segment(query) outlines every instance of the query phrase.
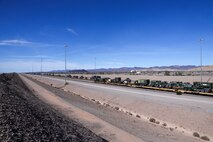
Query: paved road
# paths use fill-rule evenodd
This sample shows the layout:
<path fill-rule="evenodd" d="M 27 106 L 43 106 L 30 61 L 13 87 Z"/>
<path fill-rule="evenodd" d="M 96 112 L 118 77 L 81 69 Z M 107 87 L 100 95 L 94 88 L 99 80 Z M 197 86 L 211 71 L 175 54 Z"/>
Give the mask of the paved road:
<path fill-rule="evenodd" d="M 73 105 L 78 108 L 78 109 L 83 110 L 97 117 L 115 127 L 125 131 L 145 141 L 156 141 L 163 142 L 167 141 L 171 142 L 184 141 L 192 142 L 199 141 L 199 139 L 193 138 L 192 139 L 192 135 L 188 136 L 183 135 L 182 132 L 172 131 L 171 131 L 167 129 L 163 129 L 160 127 L 156 127 L 156 125 L 151 124 L 146 121 L 141 121 L 141 119 L 136 118 L 119 111 L 116 111 L 115 109 L 108 107 L 103 106 L 93 102 L 93 101 L 86 100 L 76 95 L 72 95 L 60 89 L 55 88 L 40 82 L 32 79 L 36 83 L 41 86 L 53 93 L 52 95 L 55 95 L 65 102 L 63 102 L 59 103 L 61 104 L 66 103 L 64 104 L 69 104 Z M 59 84 L 63 84 L 63 82 L 56 80 L 52 80 L 51 82 L 57 83 L 59 86 Z M 51 100 L 50 97 L 46 97 L 50 100 Z M 68 114 L 67 110 L 65 113 Z M 46 94 L 45 92 L 42 96 Z M 67 87 L 66 85 L 66 89 L 68 89 Z M 94 126 L 91 127 L 94 128 Z"/>
<path fill-rule="evenodd" d="M 194 95 L 188 94 L 184 94 L 180 96 L 178 96 L 174 93 L 170 92 L 166 92 L 151 90 L 135 88 L 123 87 L 119 86 L 115 86 L 100 84 L 93 83 L 75 80 L 68 80 L 69 84 L 75 87 L 75 88 L 79 88 L 79 87 L 85 90 L 92 90 L 98 93 L 100 93 L 106 95 L 113 95 L 115 98 L 116 96 L 121 97 L 119 96 L 130 98 L 135 98 L 140 100 L 144 100 L 152 102 L 156 102 L 158 103 L 176 106 L 182 106 L 194 108 L 198 108 L 209 113 L 213 113 L 213 97 L 205 96 Z M 56 78 L 49 77 L 44 77 L 46 78 L 63 82 L 65 80 Z"/>
<path fill-rule="evenodd" d="M 181 132 L 183 131 L 191 136 L 193 132 L 198 132 L 202 134 L 202 135 L 206 135 L 213 139 L 213 97 L 206 96 L 202 96 L 189 94 L 177 95 L 171 92 L 158 91 L 146 89 L 117 86 L 101 84 L 97 84 L 92 82 L 79 80 L 74 80 L 68 79 L 69 84 L 63 89 L 65 89 L 85 97 L 107 103 L 114 106 L 118 106 L 118 107 L 131 112 L 136 115 L 137 113 L 146 121 L 150 118 L 154 118 L 160 121 L 160 124 L 167 123 L 167 127 L 175 128 Z M 43 76 L 42 78 L 37 76 L 36 78 L 40 78 L 41 81 L 58 86 L 62 86 L 64 83 L 64 78 L 47 77 Z"/>

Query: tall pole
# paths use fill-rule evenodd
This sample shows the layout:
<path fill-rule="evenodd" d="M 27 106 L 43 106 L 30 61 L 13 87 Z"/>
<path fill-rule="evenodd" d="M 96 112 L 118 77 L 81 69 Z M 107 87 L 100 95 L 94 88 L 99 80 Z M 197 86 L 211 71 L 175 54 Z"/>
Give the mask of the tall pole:
<path fill-rule="evenodd" d="M 203 73 L 202 66 L 202 42 L 205 40 L 201 38 L 200 38 L 199 42 L 200 40 L 200 73 L 201 83 L 203 81 L 202 76 L 202 71 Z"/>
<path fill-rule="evenodd" d="M 69 46 L 65 45 L 64 44 L 65 52 L 65 85 L 67 85 L 67 78 L 66 80 L 67 76 L 67 64 L 66 61 L 67 63 L 66 54 L 66 50 L 68 49 L 65 49 Z"/>
<path fill-rule="evenodd" d="M 96 71 L 96 56 L 94 59 L 94 65 Z"/>
<path fill-rule="evenodd" d="M 32 75 L 34 71 L 34 64 L 32 62 Z"/>
<path fill-rule="evenodd" d="M 41 77 L 42 75 L 42 66 L 43 58 L 41 56 Z"/>

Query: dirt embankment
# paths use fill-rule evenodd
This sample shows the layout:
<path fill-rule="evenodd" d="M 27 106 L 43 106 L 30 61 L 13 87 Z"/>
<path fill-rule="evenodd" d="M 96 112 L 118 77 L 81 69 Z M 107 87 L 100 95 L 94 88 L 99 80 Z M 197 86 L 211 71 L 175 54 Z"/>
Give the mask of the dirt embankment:
<path fill-rule="evenodd" d="M 61 141 L 71 141 L 75 142 L 83 141 L 87 142 L 88 141 L 106 141 L 99 137 L 92 132 L 76 122 L 69 119 L 64 116 L 55 110 L 54 110 L 49 106 L 38 99 L 25 85 L 21 80 L 17 74 L 1 74 L 0 77 L 0 141 Z"/>

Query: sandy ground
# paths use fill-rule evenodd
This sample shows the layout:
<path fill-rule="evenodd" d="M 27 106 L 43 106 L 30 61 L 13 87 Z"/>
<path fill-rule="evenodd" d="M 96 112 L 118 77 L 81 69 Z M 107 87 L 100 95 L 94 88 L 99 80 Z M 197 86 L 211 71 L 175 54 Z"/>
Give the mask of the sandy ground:
<path fill-rule="evenodd" d="M 111 105 L 114 106 L 119 106 L 120 111 L 130 110 L 133 115 L 139 114 L 141 118 L 139 119 L 148 119 L 145 117 L 154 118 L 156 119 L 156 121 L 160 121 L 160 124 L 167 123 L 167 127 L 166 128 L 172 131 L 174 130 L 178 132 L 183 131 L 183 135 L 190 136 L 192 137 L 192 133 L 195 132 L 199 132 L 201 136 L 202 135 L 206 135 L 211 138 L 212 136 L 212 125 L 213 118 L 212 114 L 208 114 L 209 115 L 205 116 L 207 114 L 199 111 L 192 110 L 197 108 L 187 109 L 183 108 L 185 107 L 179 106 L 173 106 L 171 107 L 166 105 L 158 104 L 154 104 L 150 102 L 144 100 L 143 102 L 132 99 L 124 98 L 113 98 L 113 93 L 112 96 L 104 96 L 100 93 L 98 94 L 92 90 L 88 91 L 89 90 L 84 90 L 84 88 L 78 88 L 74 86 L 69 85 L 62 89 L 65 89 L 63 90 L 74 92 L 83 96 L 88 99 L 94 99 L 100 103 L 102 103 L 106 102 Z M 55 81 L 44 78 L 45 77 L 41 78 L 35 76 L 33 77 L 47 84 L 51 84 L 58 87 L 63 84 L 59 81 Z"/>
<path fill-rule="evenodd" d="M 121 74 L 112 74 L 108 75 L 104 74 L 105 75 L 101 74 L 95 74 L 101 76 L 102 77 L 107 77 L 111 78 L 120 77 L 123 79 L 130 78 L 132 80 L 143 79 L 158 80 L 171 82 L 169 81 L 177 81 L 188 82 L 192 83 L 198 81 L 202 80 L 201 79 L 200 76 L 155 76 L 141 75 L 137 75 Z M 211 76 L 203 76 L 203 81 L 205 82 L 209 80 L 209 82 L 213 82 L 213 75 Z M 75 75 L 89 77 L 93 76 L 94 74 L 72 74 Z"/>

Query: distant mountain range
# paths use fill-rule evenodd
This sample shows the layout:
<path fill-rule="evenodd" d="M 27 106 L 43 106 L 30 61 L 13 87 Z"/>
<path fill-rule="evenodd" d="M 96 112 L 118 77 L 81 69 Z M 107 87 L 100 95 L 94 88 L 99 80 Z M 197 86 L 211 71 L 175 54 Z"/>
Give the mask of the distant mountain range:
<path fill-rule="evenodd" d="M 183 71 L 193 69 L 198 67 L 199 66 L 189 65 L 180 66 L 178 65 L 175 65 L 171 66 L 162 66 L 146 67 L 129 67 L 113 68 L 108 68 L 92 69 L 86 71 L 93 72 L 128 72 L 132 70 L 141 71 Z"/>
<path fill-rule="evenodd" d="M 140 71 L 198 71 L 200 70 L 200 66 L 188 65 L 182 65 L 184 66 L 178 65 L 173 65 L 171 66 L 161 66 L 145 67 L 129 67 L 113 68 L 107 68 L 91 69 L 86 70 L 84 69 L 69 70 L 67 71 L 71 73 L 74 72 L 82 73 L 95 72 L 129 72 L 133 70 Z M 52 72 L 64 72 L 64 70 L 52 70 L 54 71 L 49 71 Z M 208 69 L 213 66 L 208 66 L 204 66 L 203 68 L 204 70 L 208 67 Z"/>
<path fill-rule="evenodd" d="M 79 72 L 83 73 L 87 73 L 88 71 L 84 69 L 83 69 L 69 70 L 68 68 L 67 72 L 73 73 L 74 71 L 75 73 L 77 72 L 81 73 Z M 62 73 L 66 71 L 64 70 L 54 70 L 52 71 L 48 71 L 51 72 L 58 73 Z"/>

